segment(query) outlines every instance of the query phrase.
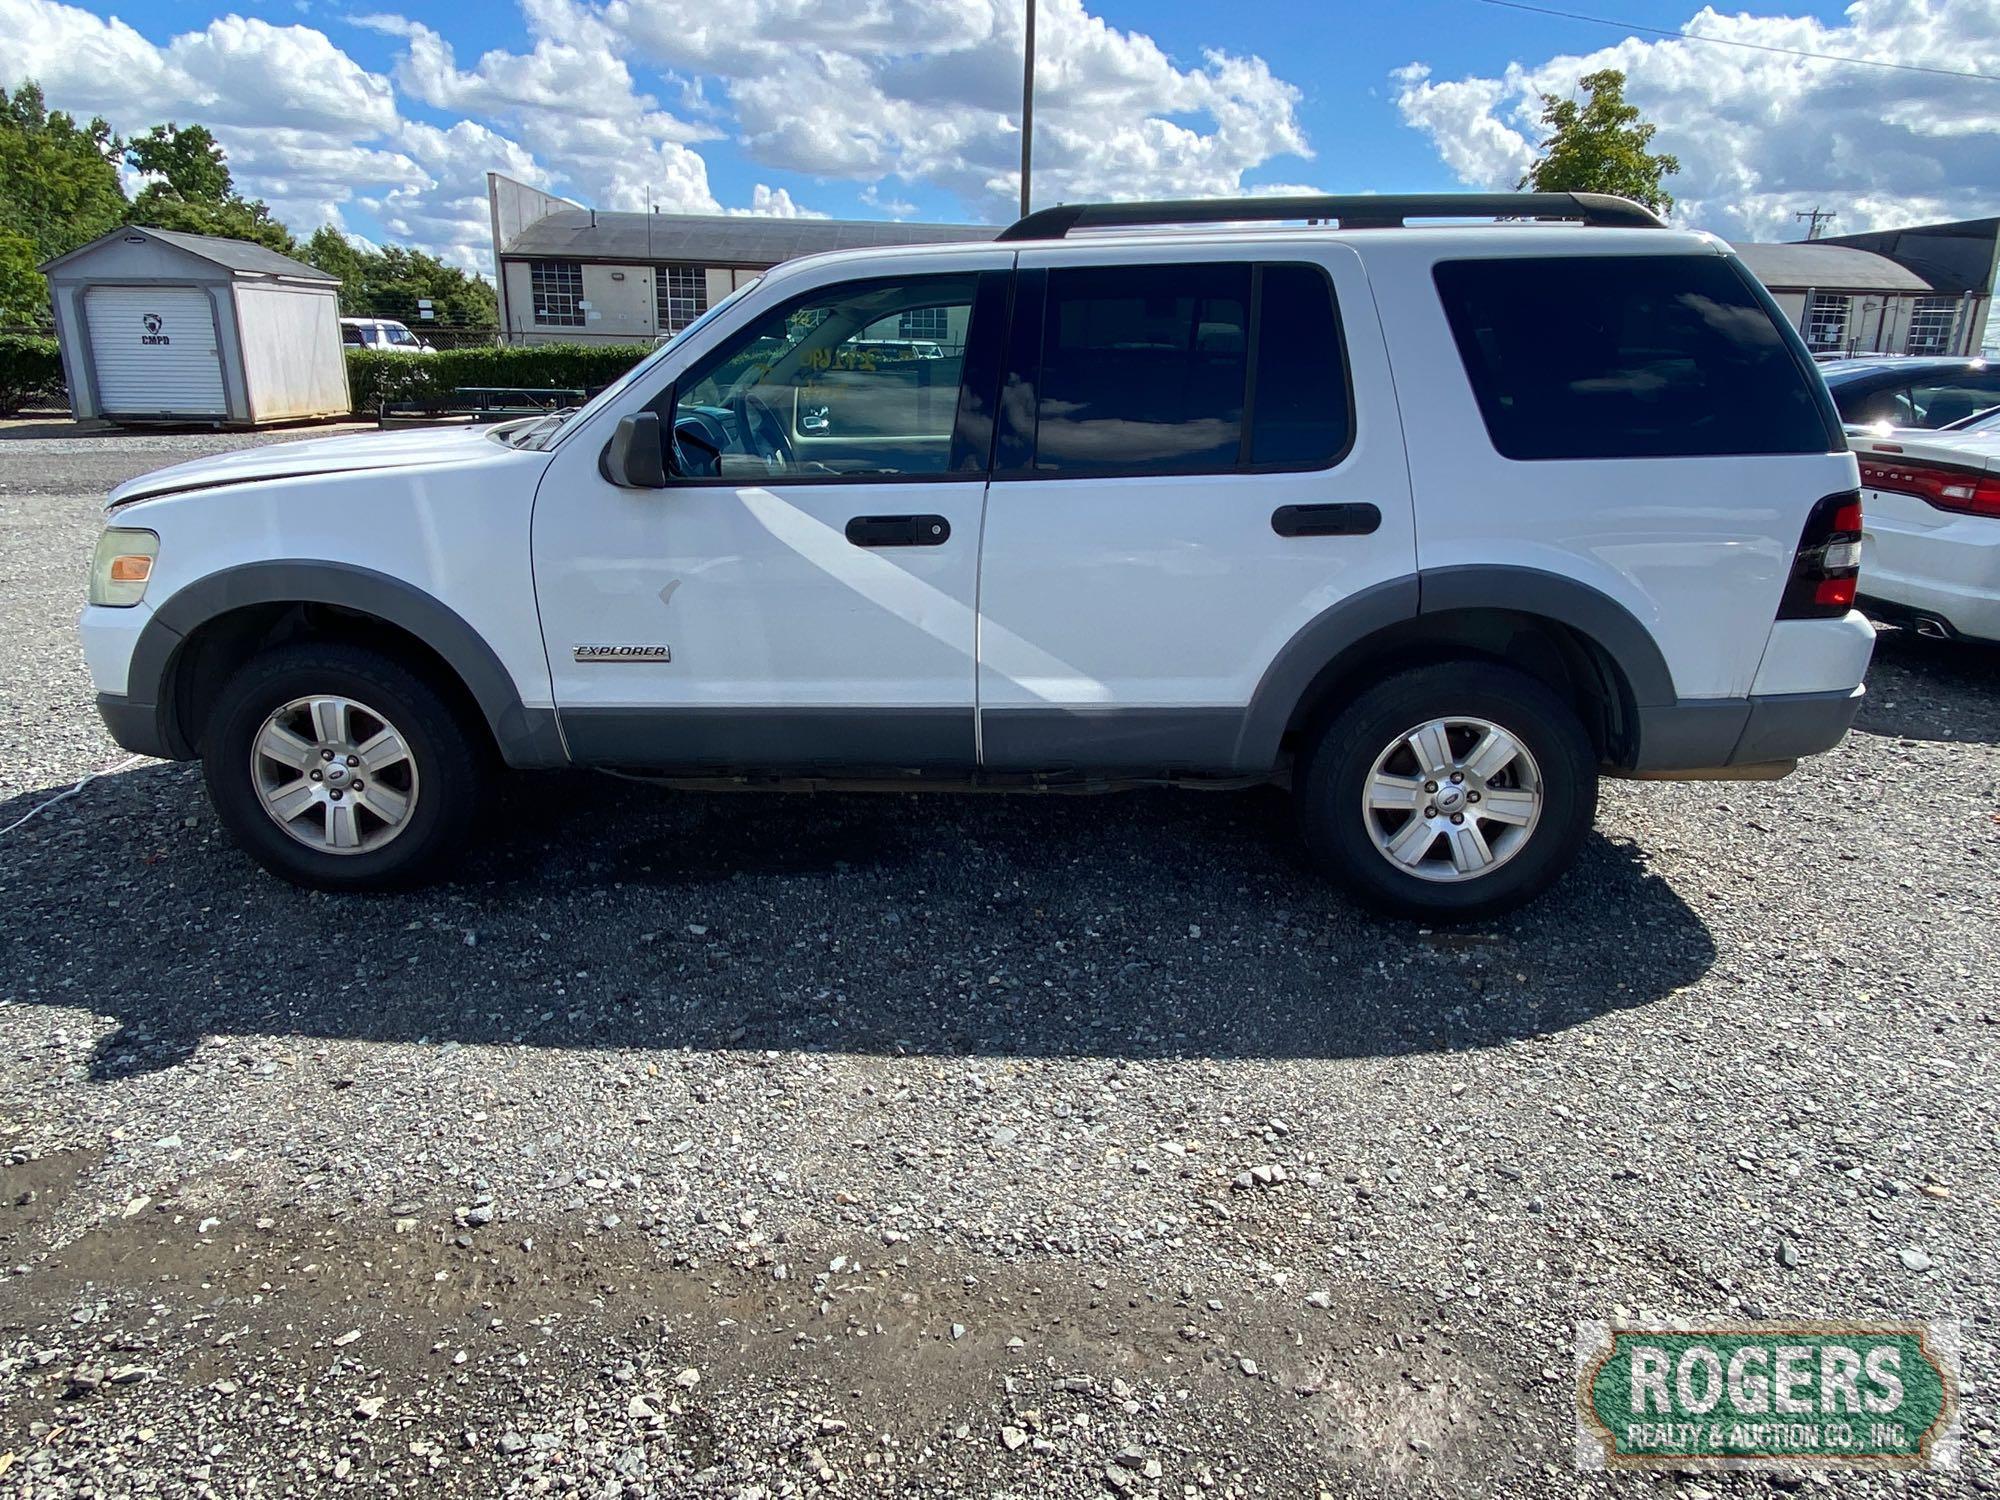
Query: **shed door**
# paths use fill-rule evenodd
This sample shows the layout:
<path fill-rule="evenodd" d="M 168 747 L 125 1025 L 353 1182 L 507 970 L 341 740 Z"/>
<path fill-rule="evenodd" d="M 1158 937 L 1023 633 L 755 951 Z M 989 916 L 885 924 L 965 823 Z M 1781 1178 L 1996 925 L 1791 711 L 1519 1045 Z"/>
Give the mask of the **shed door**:
<path fill-rule="evenodd" d="M 100 409 L 109 414 L 228 415 L 213 304 L 201 287 L 99 286 L 88 289 L 85 306 Z"/>

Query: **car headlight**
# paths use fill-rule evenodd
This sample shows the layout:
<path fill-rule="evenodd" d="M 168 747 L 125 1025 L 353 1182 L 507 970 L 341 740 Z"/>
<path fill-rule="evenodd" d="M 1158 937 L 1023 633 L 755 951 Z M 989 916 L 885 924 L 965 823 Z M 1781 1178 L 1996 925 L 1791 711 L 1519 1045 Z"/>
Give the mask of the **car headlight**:
<path fill-rule="evenodd" d="M 88 597 L 92 605 L 130 607 L 143 600 L 160 544 L 156 533 L 146 530 L 108 527 L 98 538 L 93 558 Z"/>

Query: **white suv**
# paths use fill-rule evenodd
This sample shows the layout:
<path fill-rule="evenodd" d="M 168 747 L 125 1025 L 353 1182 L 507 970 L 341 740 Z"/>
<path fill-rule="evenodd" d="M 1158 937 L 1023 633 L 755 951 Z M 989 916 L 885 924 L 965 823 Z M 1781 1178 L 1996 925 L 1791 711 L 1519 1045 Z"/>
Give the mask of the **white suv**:
<path fill-rule="evenodd" d="M 1840 741 L 1857 710 L 1873 635 L 1852 607 L 1860 533 L 1857 465 L 1806 349 L 1727 246 L 1616 198 L 1561 194 L 1069 206 L 1033 214 L 989 242 L 846 252 L 790 261 L 729 298 L 578 411 L 498 428 L 410 431 L 261 448 L 163 470 L 116 490 L 81 626 L 105 721 L 129 749 L 203 761 L 217 813 L 250 854 L 296 882 L 365 888 L 433 872 L 479 820 L 489 767 L 598 766 L 688 780 L 1004 786 L 1289 781 L 1312 853 L 1366 900 L 1435 919 L 1496 912 L 1542 889 L 1569 864 L 1593 819 L 1598 775 L 1771 777 Z M 1511 222 L 1411 228 L 1406 219 L 1475 216 Z"/>

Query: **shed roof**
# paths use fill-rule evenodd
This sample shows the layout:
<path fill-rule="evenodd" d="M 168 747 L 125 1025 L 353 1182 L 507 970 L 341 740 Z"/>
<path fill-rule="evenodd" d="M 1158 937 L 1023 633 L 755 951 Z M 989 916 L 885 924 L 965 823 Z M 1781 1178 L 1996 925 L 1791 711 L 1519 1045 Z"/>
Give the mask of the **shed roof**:
<path fill-rule="evenodd" d="M 126 225 L 46 263 L 40 269 L 45 273 L 90 254 L 99 247 L 135 235 L 155 240 L 214 264 L 236 275 L 275 277 L 338 284 L 339 277 L 253 242 L 169 230 L 148 226 Z"/>
<path fill-rule="evenodd" d="M 999 226 L 930 224 L 819 219 L 599 212 L 580 209 L 557 211 L 531 223 L 502 247 L 503 256 L 629 263 L 685 261 L 711 265 L 773 265 L 793 257 L 833 250 L 964 241 L 991 241 L 999 232 Z"/>
<path fill-rule="evenodd" d="M 1872 251 L 1824 242 L 1794 242 L 1786 243 L 1739 243 L 1733 247 L 1756 277 L 1769 288 L 1878 292 L 1927 292 L 1935 289 L 1932 281 L 1887 256 Z"/>

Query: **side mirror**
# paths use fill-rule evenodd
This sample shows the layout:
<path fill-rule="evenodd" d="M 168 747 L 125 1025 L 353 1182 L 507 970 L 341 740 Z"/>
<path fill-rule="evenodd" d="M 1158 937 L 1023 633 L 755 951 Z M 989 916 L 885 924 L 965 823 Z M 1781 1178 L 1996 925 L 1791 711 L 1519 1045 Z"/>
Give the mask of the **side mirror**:
<path fill-rule="evenodd" d="M 638 489 L 661 489 L 668 485 L 660 416 L 652 412 L 640 412 L 621 418 L 600 459 L 600 470 L 609 482 L 620 487 Z"/>

